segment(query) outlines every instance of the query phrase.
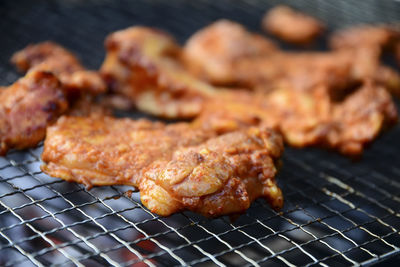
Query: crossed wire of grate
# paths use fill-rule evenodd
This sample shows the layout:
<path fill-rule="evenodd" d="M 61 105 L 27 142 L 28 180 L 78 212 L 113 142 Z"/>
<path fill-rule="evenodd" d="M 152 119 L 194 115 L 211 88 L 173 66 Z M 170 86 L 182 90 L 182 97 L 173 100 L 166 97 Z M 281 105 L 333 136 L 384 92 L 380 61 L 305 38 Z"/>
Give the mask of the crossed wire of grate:
<path fill-rule="evenodd" d="M 24 152 L 12 152 L 0 161 L 0 204 L 2 208 L 0 212 L 0 252 L 11 249 L 19 252 L 20 257 L 9 257 L 8 261 L 1 263 L 8 267 L 29 261 L 40 266 L 73 263 L 79 266 L 91 262 L 120 266 L 128 266 L 140 262 L 152 266 L 160 264 L 169 265 L 199 265 L 212 263 L 221 266 L 240 261 L 245 265 L 259 265 L 271 262 L 290 266 L 319 264 L 325 266 L 333 263 L 356 264 L 369 264 L 400 253 L 399 218 L 399 182 L 376 170 L 372 171 L 363 165 L 353 163 L 334 155 L 335 161 L 318 157 L 319 151 L 299 151 L 288 148 L 279 179 L 286 197 L 285 207 L 282 212 L 273 212 L 263 200 L 256 201 L 245 215 L 232 222 L 229 218 L 207 219 L 188 212 L 177 214 L 169 218 L 163 218 L 149 212 L 139 202 L 136 190 L 131 196 L 124 194 L 127 188 L 117 186 L 87 190 L 81 186 L 48 177 L 39 170 L 41 147 Z M 394 156 L 396 152 L 390 145 L 382 142 L 372 150 L 384 151 L 386 159 Z M 17 228 L 27 233 L 21 238 L 8 234 Z M 40 247 L 27 245 L 38 240 L 45 244 Z M 396 166 L 388 165 L 395 173 L 399 172 Z M 392 135 L 400 131 L 398 126 Z M 374 160 L 374 155 L 366 161 Z M 15 219 L 8 223 L 10 217 Z"/>

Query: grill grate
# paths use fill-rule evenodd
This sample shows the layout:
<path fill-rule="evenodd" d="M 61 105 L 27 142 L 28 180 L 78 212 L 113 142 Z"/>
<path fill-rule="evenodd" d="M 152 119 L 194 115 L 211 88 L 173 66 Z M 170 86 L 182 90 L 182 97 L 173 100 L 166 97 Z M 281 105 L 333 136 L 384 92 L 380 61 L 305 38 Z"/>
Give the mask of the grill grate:
<path fill-rule="evenodd" d="M 151 213 L 140 204 L 138 191 L 130 192 L 132 188 L 120 186 L 100 187 L 87 191 L 83 186 L 48 177 L 39 170 L 42 146 L 24 151 L 13 151 L 0 158 L 0 266 L 97 265 L 131 266 L 136 265 L 202 265 L 225 265 L 240 266 L 273 264 L 278 265 L 370 265 L 400 254 L 400 177 L 399 142 L 400 128 L 398 124 L 371 146 L 360 161 L 355 162 L 336 154 L 318 149 L 285 149 L 284 165 L 277 179 L 286 197 L 284 209 L 279 213 L 272 211 L 264 201 L 258 199 L 248 211 L 233 222 L 226 217 L 210 220 L 187 211 L 164 218 Z M 263 11 L 277 1 L 244 1 L 229 5 L 230 1 L 163 2 L 159 1 L 102 1 L 41 1 L 33 6 L 28 2 L 4 1 L 0 3 L 0 27 L 5 37 L 1 44 L 0 82 L 7 85 L 19 77 L 7 63 L 10 54 L 30 42 L 52 39 L 76 51 L 88 66 L 96 69 L 101 62 L 103 53 L 102 42 L 107 33 L 138 23 L 161 27 L 173 33 L 182 41 L 195 30 L 220 17 L 235 19 L 256 31 Z M 388 21 L 398 19 L 399 4 L 387 1 L 363 1 L 364 9 L 349 13 L 360 1 L 339 1 L 336 7 L 325 1 L 292 1 L 306 10 L 324 18 L 333 26 L 365 21 Z M 336 17 L 347 18 L 338 22 Z"/>

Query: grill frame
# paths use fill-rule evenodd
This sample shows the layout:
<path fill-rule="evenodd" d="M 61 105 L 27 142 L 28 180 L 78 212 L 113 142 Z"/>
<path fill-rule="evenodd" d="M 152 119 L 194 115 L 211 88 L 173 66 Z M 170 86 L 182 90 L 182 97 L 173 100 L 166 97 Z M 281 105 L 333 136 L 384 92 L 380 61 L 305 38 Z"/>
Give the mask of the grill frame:
<path fill-rule="evenodd" d="M 257 200 L 247 212 L 233 221 L 226 217 L 210 220 L 187 211 L 165 218 L 152 214 L 141 205 L 137 191 L 126 194 L 130 187 L 116 186 L 87 190 L 82 186 L 46 176 L 39 169 L 42 146 L 24 151 L 10 151 L 6 157 L 0 158 L 0 265 L 11 266 L 39 266 L 71 264 L 80 265 L 106 265 L 125 266 L 143 263 L 149 265 L 262 265 L 266 264 L 285 265 L 370 265 L 400 255 L 400 206 L 400 160 L 396 156 L 400 151 L 400 141 L 395 139 L 400 133 L 398 124 L 374 143 L 366 152 L 363 158 L 355 162 L 331 152 L 313 148 L 301 149 L 286 148 L 283 167 L 277 179 L 285 195 L 285 208 L 279 213 L 271 210 L 263 200 Z M 231 1 L 212 2 L 208 1 L 187 2 L 183 1 L 137 1 L 133 4 L 128 1 L 40 1 L 39 5 L 31 6 L 28 1 L 17 3 L 6 1 L 0 3 L 0 13 L 3 18 L 0 25 L 9 38 L 2 43 L 1 62 L 7 62 L 11 54 L 29 43 L 49 39 L 56 41 L 76 52 L 89 67 L 97 68 L 101 62 L 103 53 L 102 42 L 107 33 L 138 23 L 164 28 L 175 35 L 181 42 L 197 29 L 218 18 L 224 17 L 236 20 L 256 31 L 263 11 L 279 1 L 242 1 L 233 6 Z M 365 1 L 355 14 L 349 15 L 349 11 L 360 5 L 359 1 L 339 1 L 336 7 L 326 1 L 285 1 L 316 16 L 325 18 L 329 26 L 338 27 L 356 22 L 393 21 L 400 12 L 400 4 L 390 1 Z M 19 76 L 10 65 L 2 63 L 0 67 L 0 82 L 8 85 Z M 339 16 L 344 19 L 339 23 L 333 19 Z M 128 114 L 140 118 L 144 114 Z M 187 11 L 194 15 L 187 18 Z M 346 12 L 338 12 L 342 7 Z"/>

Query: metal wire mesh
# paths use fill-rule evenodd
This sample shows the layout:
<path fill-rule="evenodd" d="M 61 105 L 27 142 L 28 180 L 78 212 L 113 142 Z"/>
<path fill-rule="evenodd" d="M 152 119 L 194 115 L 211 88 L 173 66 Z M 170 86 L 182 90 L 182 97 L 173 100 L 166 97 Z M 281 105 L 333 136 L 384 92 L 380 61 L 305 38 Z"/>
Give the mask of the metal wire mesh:
<path fill-rule="evenodd" d="M 0 157 L 0 266 L 113 265 L 117 266 L 162 265 L 221 265 L 243 266 L 254 265 L 342 265 L 372 264 L 400 254 L 400 161 L 398 155 L 400 151 L 400 128 L 398 124 L 372 145 L 361 160 L 355 162 L 336 154 L 318 149 L 287 149 L 283 158 L 284 166 L 277 178 L 285 196 L 285 208 L 279 213 L 272 211 L 264 201 L 258 199 L 246 213 L 233 221 L 226 217 L 210 220 L 189 212 L 180 213 L 164 218 L 151 213 L 140 204 L 138 192 L 129 192 L 132 188 L 117 186 L 94 188 L 88 191 L 83 186 L 48 177 L 39 170 L 42 147 L 21 151 L 12 151 L 5 157 Z M 149 1 L 71 1 L 64 2 L 50 1 L 26 2 L 2 1 L 0 5 L 2 39 L 0 58 L 0 84 L 9 84 L 19 77 L 7 63 L 11 53 L 29 43 L 49 39 L 57 41 L 76 52 L 89 67 L 97 68 L 103 59 L 102 42 L 107 33 L 135 24 L 155 26 L 168 30 L 182 41 L 195 30 L 218 18 L 224 17 L 236 20 L 256 31 L 263 11 L 276 2 L 248 1 L 239 2 L 221 1 L 217 2 Z M 294 5 L 323 18 L 332 26 L 340 26 L 348 23 L 395 20 L 400 13 L 398 3 L 363 1 L 364 8 L 350 14 L 354 1 L 338 1 L 335 5 L 322 1 L 293 1 Z M 333 18 L 346 18 L 339 23 Z"/>

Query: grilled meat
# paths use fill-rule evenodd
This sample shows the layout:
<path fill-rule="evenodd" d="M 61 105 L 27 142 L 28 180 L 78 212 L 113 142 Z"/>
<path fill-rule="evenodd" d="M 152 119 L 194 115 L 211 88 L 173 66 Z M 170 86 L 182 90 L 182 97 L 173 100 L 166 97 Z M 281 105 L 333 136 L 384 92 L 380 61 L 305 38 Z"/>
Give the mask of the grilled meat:
<path fill-rule="evenodd" d="M 45 136 L 46 127 L 57 119 L 59 115 L 67 110 L 68 104 L 62 87 L 58 79 L 51 73 L 37 70 L 33 70 L 10 86 L 0 90 L 0 155 L 5 155 L 7 151 L 11 148 L 23 149 L 37 145 Z"/>
<path fill-rule="evenodd" d="M 276 6 L 267 12 L 264 16 L 262 22 L 262 26 L 264 30 L 270 33 L 287 42 L 297 44 L 308 44 L 312 42 L 320 35 L 321 35 L 325 27 L 322 22 L 310 16 L 294 10 L 292 8 L 285 6 Z"/>
<path fill-rule="evenodd" d="M 142 111 L 166 118 L 190 118 L 196 116 L 201 110 L 203 101 L 205 96 L 210 96 L 215 93 L 213 87 L 199 81 L 184 70 L 181 65 L 176 62 L 176 58 L 180 53 L 180 49 L 171 37 L 165 33 L 154 29 L 142 27 L 132 27 L 125 30 L 119 31 L 110 35 L 106 40 L 107 56 L 101 68 L 101 72 L 113 92 L 123 95 L 128 98 Z"/>
<path fill-rule="evenodd" d="M 329 44 L 331 48 L 336 49 L 357 49 L 361 47 L 372 47 L 379 48 L 381 51 L 395 48 L 395 46 L 400 40 L 400 31 L 393 26 L 387 25 L 358 25 L 342 29 L 337 31 L 330 37 Z"/>
<path fill-rule="evenodd" d="M 197 79 L 181 66 L 179 47 L 166 34 L 150 29 L 134 27 L 112 34 L 107 43 L 109 52 L 101 71 L 116 91 L 131 97 L 138 109 L 159 116 L 178 118 L 197 117 L 195 123 L 213 128 L 220 132 L 230 132 L 244 127 L 264 125 L 277 130 L 283 134 L 285 140 L 291 145 L 302 147 L 312 145 L 326 146 L 350 154 L 360 154 L 364 146 L 374 138 L 387 125 L 393 124 L 396 120 L 397 114 L 391 97 L 370 77 L 375 73 L 361 64 L 348 66 L 354 76 L 365 76 L 365 86 L 348 91 L 345 85 L 342 90 L 333 90 L 333 86 L 325 85 L 324 79 L 329 80 L 333 77 L 341 77 L 340 72 L 336 74 L 327 71 L 336 68 L 335 60 L 341 59 L 336 55 L 296 55 L 295 60 L 299 62 L 305 62 L 313 57 L 314 67 L 303 72 L 297 68 L 303 76 L 315 69 L 323 69 L 326 75 L 322 81 L 305 86 L 294 87 L 290 82 L 280 82 L 278 88 L 269 93 L 261 92 L 254 93 L 241 90 L 224 90 L 213 87 Z M 354 149 L 346 149 L 349 138 L 342 133 L 358 127 L 356 123 L 344 123 L 333 116 L 335 110 L 343 110 L 343 115 L 349 107 L 352 111 L 352 117 L 362 117 L 366 120 L 356 120 L 362 125 L 374 116 L 382 119 L 374 121 L 376 125 L 365 132 L 362 138 L 354 138 Z M 362 106 L 347 104 L 349 99 L 360 99 L 364 101 L 354 101 Z M 363 97 L 366 90 L 377 97 Z M 165 47 L 173 47 L 173 53 L 167 53 Z M 343 61 L 350 62 L 346 56 Z M 302 78 L 299 74 L 292 77 Z M 364 110 L 373 110 L 365 114 Z"/>
<path fill-rule="evenodd" d="M 269 44 L 268 39 L 257 36 L 258 43 L 253 41 L 253 35 L 237 23 L 224 21 L 214 23 L 195 33 L 187 42 L 183 50 L 184 65 L 197 76 L 216 85 L 231 85 L 249 88 L 254 90 L 266 92 L 286 86 L 305 90 L 309 90 L 321 85 L 329 87 L 331 93 L 335 94 L 362 84 L 365 80 L 372 79 L 377 83 L 382 85 L 392 93 L 398 95 L 400 88 L 400 77 L 397 72 L 379 62 L 380 50 L 378 46 L 362 45 L 358 46 L 354 49 L 339 49 L 335 51 L 321 52 L 288 52 L 266 45 L 261 46 L 262 40 Z M 217 44 L 216 48 L 209 43 L 211 39 L 213 44 Z"/>
<path fill-rule="evenodd" d="M 250 58 L 254 59 L 275 54 L 279 51 L 277 46 L 271 41 L 260 35 L 249 32 L 240 24 L 227 20 L 218 20 L 205 28 L 198 31 L 186 42 L 183 55 L 183 59 L 189 70 L 197 76 L 214 84 L 220 84 L 224 85 L 235 84 L 238 82 L 237 73 L 235 70 L 235 64 L 240 60 L 244 58 Z"/>
<path fill-rule="evenodd" d="M 22 50 L 15 53 L 11 58 L 11 62 L 17 66 L 19 70 L 25 72 L 33 68 L 44 71 L 49 71 L 55 74 L 60 80 L 67 91 L 84 91 L 93 94 L 103 93 L 106 89 L 106 85 L 97 72 L 85 70 L 77 58 L 70 52 L 61 46 L 52 42 L 48 41 L 28 46 Z"/>
<path fill-rule="evenodd" d="M 46 127 L 57 119 L 61 114 L 69 114 L 82 116 L 110 114 L 109 108 L 95 102 L 94 95 L 105 91 L 106 85 L 98 73 L 84 70 L 78 60 L 68 51 L 62 47 L 52 42 L 46 42 L 35 45 L 31 45 L 13 55 L 12 62 L 22 71 L 26 71 L 27 75 L 8 87 L 0 90 L 0 135 L 1 145 L 0 154 L 4 155 L 11 148 L 23 149 L 37 145 L 45 136 Z"/>
<path fill-rule="evenodd" d="M 205 130 L 189 123 L 180 123 L 168 125 L 161 123 L 142 120 L 135 121 L 130 119 L 62 117 L 55 125 L 48 128 L 42 158 L 45 163 L 42 167 L 43 171 L 52 176 L 85 184 L 89 186 L 120 184 L 137 186 L 140 190 L 142 203 L 153 212 L 165 216 L 183 210 L 191 210 L 210 217 L 242 212 L 246 210 L 254 199 L 260 197 L 266 198 L 273 207 L 279 209 L 283 202 L 282 195 L 274 180 L 276 171 L 275 164 L 283 149 L 281 138 L 272 131 L 253 128 L 237 131 L 219 136 L 213 131 Z"/>

